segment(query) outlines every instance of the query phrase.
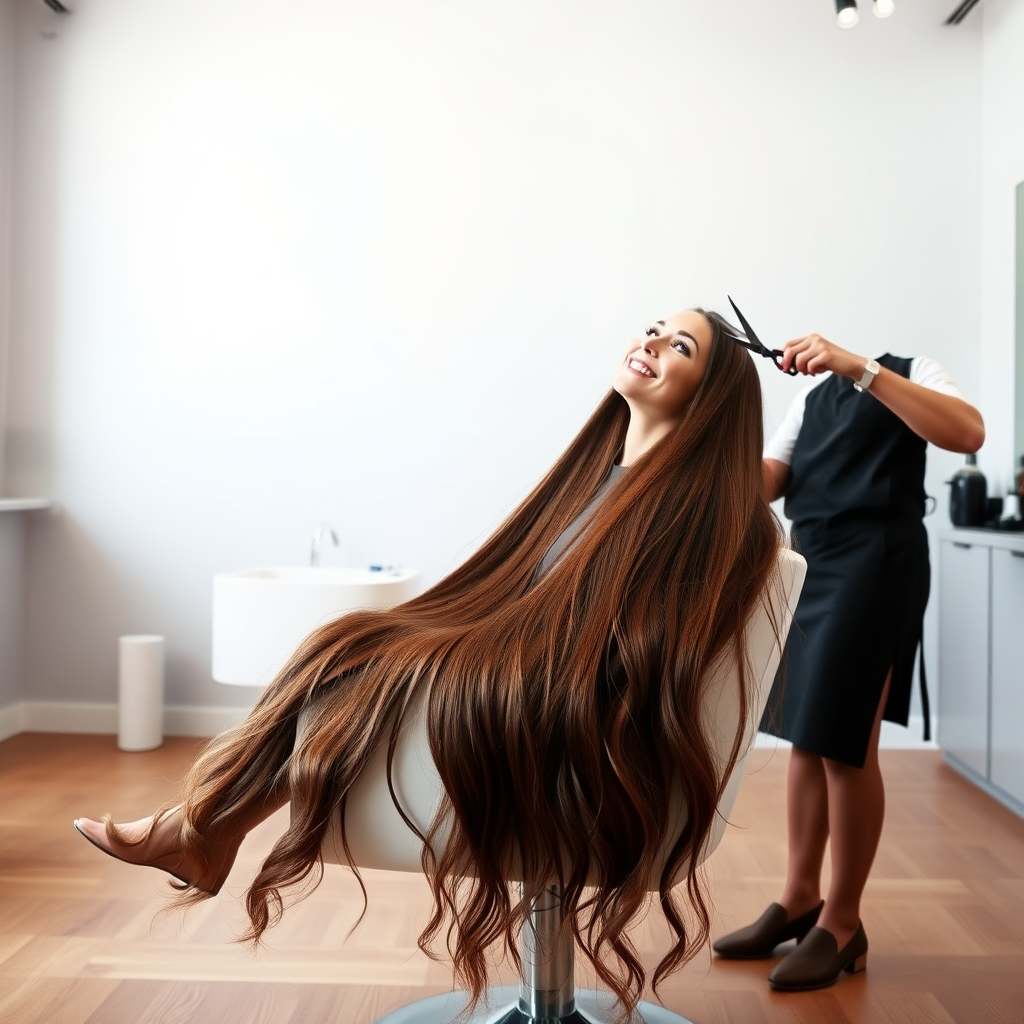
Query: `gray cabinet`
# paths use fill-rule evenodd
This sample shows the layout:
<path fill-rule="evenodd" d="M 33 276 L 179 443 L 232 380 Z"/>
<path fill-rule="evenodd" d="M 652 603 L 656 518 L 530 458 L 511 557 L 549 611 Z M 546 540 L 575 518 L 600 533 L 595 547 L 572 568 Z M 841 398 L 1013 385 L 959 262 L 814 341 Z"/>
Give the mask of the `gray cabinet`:
<path fill-rule="evenodd" d="M 1019 813 L 1024 813 L 1024 536 L 972 530 L 948 530 L 939 535 L 939 667 L 937 739 L 949 763 Z"/>
<path fill-rule="evenodd" d="M 938 741 L 943 750 L 983 777 L 988 775 L 989 597 L 989 547 L 960 540 L 943 540 L 940 545 L 940 574 L 942 594 L 939 610 L 939 656 L 940 660 Z"/>
<path fill-rule="evenodd" d="M 993 549 L 991 553 L 991 724 L 989 776 L 991 783 L 1024 804 L 1024 550 L 1007 550 Z"/>

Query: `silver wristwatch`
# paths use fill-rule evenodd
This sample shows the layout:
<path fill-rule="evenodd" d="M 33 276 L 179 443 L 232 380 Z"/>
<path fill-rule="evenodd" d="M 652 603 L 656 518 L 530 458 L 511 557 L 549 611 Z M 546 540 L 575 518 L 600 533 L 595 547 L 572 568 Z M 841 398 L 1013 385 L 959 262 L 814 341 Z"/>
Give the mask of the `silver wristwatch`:
<path fill-rule="evenodd" d="M 854 381 L 854 387 L 859 393 L 869 389 L 873 381 L 880 371 L 880 366 L 878 362 L 872 359 L 868 359 L 864 372 L 859 381 Z"/>

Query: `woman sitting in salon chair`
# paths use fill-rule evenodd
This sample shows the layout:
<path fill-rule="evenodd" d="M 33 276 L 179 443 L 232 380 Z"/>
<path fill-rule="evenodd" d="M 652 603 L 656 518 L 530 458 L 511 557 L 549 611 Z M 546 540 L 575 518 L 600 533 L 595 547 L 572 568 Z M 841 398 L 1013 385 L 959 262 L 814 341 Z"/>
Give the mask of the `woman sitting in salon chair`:
<path fill-rule="evenodd" d="M 476 997 L 485 989 L 490 950 L 502 946 L 515 957 L 515 940 L 529 906 L 510 895 L 509 878 L 519 878 L 528 894 L 558 882 L 566 927 L 597 973 L 627 1008 L 635 1007 L 647 979 L 626 932 L 645 908 L 652 873 L 675 942 L 653 975 L 655 983 L 693 956 L 707 938 L 708 917 L 697 867 L 716 822 L 716 808 L 747 731 L 745 707 L 750 691 L 743 629 L 776 576 L 781 531 L 763 493 L 761 391 L 751 357 L 729 339 L 731 327 L 717 314 L 690 309 L 657 323 L 630 345 L 609 393 L 545 479 L 474 556 L 426 593 L 393 610 L 350 613 L 320 628 L 305 641 L 244 722 L 213 740 L 189 770 L 179 804 L 129 825 L 78 819 L 76 826 L 93 844 L 124 861 L 158 867 L 178 878 L 182 906 L 218 892 L 246 833 L 290 799 L 293 818 L 247 891 L 248 938 L 256 942 L 281 915 L 286 891 L 316 878 L 326 835 L 344 815 L 347 795 L 380 748 L 394 746 L 411 708 L 422 702 L 430 751 L 445 793 L 439 813 L 422 836 L 435 911 L 420 940 L 425 946 L 453 919 L 449 947 L 457 976 Z M 723 765 L 699 713 L 713 667 L 725 656 L 736 657 L 740 715 Z M 671 888 L 682 875 L 695 926 L 685 926 L 679 897 Z M 673 808 L 687 809 L 682 829 Z"/>

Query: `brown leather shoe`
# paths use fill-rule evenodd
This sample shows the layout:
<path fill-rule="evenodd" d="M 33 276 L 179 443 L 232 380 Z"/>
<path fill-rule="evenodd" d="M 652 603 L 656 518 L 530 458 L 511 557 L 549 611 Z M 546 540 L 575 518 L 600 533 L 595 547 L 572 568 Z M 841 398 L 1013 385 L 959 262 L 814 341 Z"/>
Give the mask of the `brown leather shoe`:
<path fill-rule="evenodd" d="M 865 969 L 868 944 L 863 925 L 859 922 L 857 931 L 843 949 L 839 952 L 835 936 L 825 928 L 813 927 L 799 946 L 774 968 L 768 979 L 772 988 L 784 991 L 803 991 L 828 987 L 836 981 L 843 970 L 853 974 Z"/>
<path fill-rule="evenodd" d="M 714 952 L 723 958 L 746 959 L 759 959 L 769 957 L 780 943 L 793 939 L 801 940 L 816 923 L 824 903 L 821 902 L 809 912 L 788 922 L 786 909 L 778 903 L 772 903 L 755 923 L 721 937 L 712 944 Z"/>
<path fill-rule="evenodd" d="M 118 826 L 86 818 L 75 819 L 73 823 L 75 829 L 93 845 L 115 859 L 131 864 L 153 867 L 166 872 L 179 881 L 182 888 L 192 888 L 213 896 L 220 891 L 233 865 L 241 841 L 239 837 L 230 842 L 213 844 L 211 851 L 211 862 L 201 867 L 188 862 L 178 847 L 179 808 L 174 808 L 154 823 L 152 817 Z"/>

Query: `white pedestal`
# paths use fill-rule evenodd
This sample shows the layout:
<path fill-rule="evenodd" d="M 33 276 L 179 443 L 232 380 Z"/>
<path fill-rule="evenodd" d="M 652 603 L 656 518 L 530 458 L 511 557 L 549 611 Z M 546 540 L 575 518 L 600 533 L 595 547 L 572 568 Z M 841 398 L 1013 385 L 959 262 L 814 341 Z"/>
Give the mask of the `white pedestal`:
<path fill-rule="evenodd" d="M 119 638 L 119 677 L 118 748 L 127 751 L 141 751 L 155 749 L 163 744 L 164 655 L 164 637 L 157 635 L 127 635 Z"/>

